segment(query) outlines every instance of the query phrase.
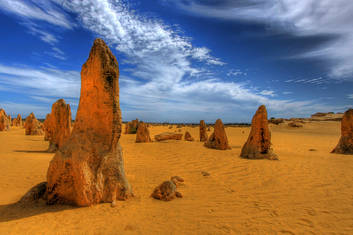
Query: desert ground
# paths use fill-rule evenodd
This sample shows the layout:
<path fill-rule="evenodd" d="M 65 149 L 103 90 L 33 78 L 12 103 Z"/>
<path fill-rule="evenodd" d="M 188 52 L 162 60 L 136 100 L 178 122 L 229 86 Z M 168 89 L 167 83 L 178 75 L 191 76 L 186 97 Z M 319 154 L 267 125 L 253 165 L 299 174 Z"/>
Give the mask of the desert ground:
<path fill-rule="evenodd" d="M 135 196 L 127 201 L 118 201 L 115 209 L 108 203 L 82 208 L 58 205 L 49 206 L 43 201 L 32 204 L 20 205 L 15 203 L 33 186 L 45 180 L 49 163 L 54 154 L 46 152 L 49 144 L 40 136 L 25 136 L 23 128 L 14 128 L 0 133 L 0 234 L 129 234 L 353 234 L 353 157 L 349 155 L 331 154 L 330 151 L 337 145 L 340 135 L 340 121 L 317 121 L 304 124 L 304 128 L 290 128 L 286 124 L 270 125 L 274 152 L 278 155 L 280 161 L 258 160 L 247 160 L 239 157 L 240 151 L 248 136 L 251 127 L 227 127 L 226 132 L 232 149 L 223 151 L 205 148 L 201 142 L 173 141 L 146 143 L 135 143 L 135 134 L 123 134 L 119 142 L 123 147 L 125 170 Z M 155 187 L 175 174 L 182 177 L 186 180 L 178 189 L 184 197 L 168 202 L 156 200 L 149 196 Z M 178 131 L 175 124 L 171 130 L 166 126 L 150 126 L 151 137 L 165 131 Z M 182 133 L 188 130 L 197 141 L 200 128 L 187 126 L 182 128 Z M 210 176 L 204 176 L 200 172 L 208 172 Z"/>

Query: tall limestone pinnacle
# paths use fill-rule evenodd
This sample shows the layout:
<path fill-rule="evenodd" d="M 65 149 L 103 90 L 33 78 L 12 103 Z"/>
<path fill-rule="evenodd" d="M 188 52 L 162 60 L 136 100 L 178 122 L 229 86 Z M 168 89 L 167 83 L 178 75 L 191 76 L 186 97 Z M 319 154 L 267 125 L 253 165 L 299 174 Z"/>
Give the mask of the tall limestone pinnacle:
<path fill-rule="evenodd" d="M 82 67 L 81 76 L 81 89 L 80 100 L 76 118 L 71 135 L 68 141 L 59 149 L 50 163 L 47 175 L 47 196 L 48 204 L 61 203 L 71 204 L 81 206 L 87 206 L 103 202 L 111 202 L 115 203 L 116 200 L 124 200 L 132 195 L 131 188 L 125 176 L 122 152 L 119 142 L 122 124 L 121 119 L 121 114 L 119 102 L 119 74 L 118 63 L 115 57 L 102 39 L 96 39 L 90 52 L 88 60 Z"/>

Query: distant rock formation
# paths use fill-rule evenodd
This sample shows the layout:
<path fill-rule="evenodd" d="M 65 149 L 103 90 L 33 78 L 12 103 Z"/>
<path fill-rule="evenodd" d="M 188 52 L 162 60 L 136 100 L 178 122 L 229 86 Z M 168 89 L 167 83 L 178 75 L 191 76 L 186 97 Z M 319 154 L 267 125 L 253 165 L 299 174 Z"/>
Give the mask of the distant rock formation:
<path fill-rule="evenodd" d="M 138 125 L 138 127 L 136 135 L 136 143 L 143 143 L 152 142 L 151 137 L 150 139 L 150 134 L 147 126 L 144 122 L 140 121 Z"/>
<path fill-rule="evenodd" d="M 22 118 L 20 114 L 18 114 L 16 118 L 14 118 L 12 122 L 12 126 L 18 127 L 22 127 L 23 123 L 22 122 Z"/>
<path fill-rule="evenodd" d="M 284 122 L 284 119 L 282 118 L 272 118 L 268 121 L 273 124 L 278 125 Z"/>
<path fill-rule="evenodd" d="M 45 141 L 49 141 L 51 135 L 50 122 L 50 114 L 47 114 L 45 119 L 43 123 L 44 139 Z"/>
<path fill-rule="evenodd" d="M 8 131 L 10 128 L 10 122 L 9 118 L 6 113 L 4 109 L 0 109 L 0 131 Z"/>
<path fill-rule="evenodd" d="M 52 106 L 52 110 L 50 114 L 48 114 L 46 119 L 44 123 L 45 137 L 47 137 L 49 141 L 49 145 L 48 152 L 55 152 L 67 141 L 70 136 L 71 126 L 71 112 L 70 105 L 66 103 L 63 99 L 59 99 L 59 100 L 55 102 Z"/>
<path fill-rule="evenodd" d="M 188 131 L 185 132 L 184 140 L 187 141 L 194 141 L 194 139 Z"/>
<path fill-rule="evenodd" d="M 333 149 L 332 153 L 345 154 L 353 154 L 353 109 L 349 109 L 344 113 L 343 118 L 341 122 L 341 136 L 338 145 Z"/>
<path fill-rule="evenodd" d="M 121 114 L 119 102 L 119 85 L 118 80 L 119 74 L 118 63 L 115 57 L 102 39 L 96 39 L 90 52 L 88 60 L 82 67 L 81 76 L 81 92 L 79 105 L 72 133 L 69 139 L 56 153 L 49 165 L 47 176 L 47 204 L 63 203 L 81 206 L 87 206 L 103 202 L 111 202 L 113 206 L 117 200 L 124 200 L 132 195 L 131 188 L 125 176 L 122 149 L 119 143 L 122 125 L 121 120 Z"/>
<path fill-rule="evenodd" d="M 298 122 L 291 122 L 287 124 L 289 125 L 287 126 L 295 128 L 299 128 L 303 127 L 303 124 L 302 124 Z"/>
<path fill-rule="evenodd" d="M 28 135 L 43 135 L 42 124 L 38 121 L 33 113 L 33 112 L 26 118 L 25 123 L 25 134 Z"/>
<path fill-rule="evenodd" d="M 208 137 L 207 132 L 207 128 L 205 123 L 203 119 L 202 121 L 201 119 L 199 128 L 200 138 L 200 142 L 204 142 L 207 141 Z"/>
<path fill-rule="evenodd" d="M 261 159 L 278 160 L 277 156 L 272 152 L 271 145 L 271 134 L 268 125 L 267 112 L 266 107 L 263 105 L 258 108 L 258 109 L 253 117 L 251 126 L 251 130 L 248 138 L 241 151 L 241 157 L 251 159 Z"/>
<path fill-rule="evenodd" d="M 132 121 L 127 123 L 125 126 L 125 134 L 136 134 L 137 132 L 138 127 L 139 123 L 139 121 L 137 118 L 136 120 L 132 120 Z"/>
<path fill-rule="evenodd" d="M 183 135 L 184 134 L 180 134 L 171 132 L 166 132 L 159 134 L 154 137 L 156 141 L 173 140 L 181 140 Z"/>
<path fill-rule="evenodd" d="M 212 148 L 220 150 L 224 150 L 231 149 L 228 143 L 228 141 L 224 126 L 221 120 L 222 119 L 218 119 L 215 124 L 214 127 L 214 132 L 213 132 L 205 143 L 204 145 L 209 148 Z"/>

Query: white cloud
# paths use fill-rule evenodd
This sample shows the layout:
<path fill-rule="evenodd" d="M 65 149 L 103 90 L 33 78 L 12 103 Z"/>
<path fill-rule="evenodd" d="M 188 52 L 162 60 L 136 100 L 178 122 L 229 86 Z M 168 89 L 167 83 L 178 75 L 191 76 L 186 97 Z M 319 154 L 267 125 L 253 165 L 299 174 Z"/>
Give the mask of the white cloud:
<path fill-rule="evenodd" d="M 350 99 L 353 99 L 353 94 L 350 94 L 346 96 Z"/>
<path fill-rule="evenodd" d="M 6 86 L 10 90 L 16 92 L 25 92 L 29 94 L 39 94 L 42 96 L 75 98 L 79 97 L 80 89 L 80 73 L 75 71 L 66 71 L 55 69 L 37 69 L 15 66 L 6 66 L 0 64 L 0 85 Z"/>
<path fill-rule="evenodd" d="M 271 90 L 264 90 L 259 93 L 260 94 L 266 96 L 274 97 L 275 96 L 275 92 Z"/>
<path fill-rule="evenodd" d="M 309 78 L 301 79 L 303 78 L 295 79 L 290 79 L 283 82 L 287 83 L 302 84 L 304 84 L 321 85 L 330 83 L 333 82 L 329 79 L 322 77 L 318 77 L 314 78 Z"/>
<path fill-rule="evenodd" d="M 351 0 L 300 0 L 258 0 L 238 1 L 223 0 L 218 2 L 218 5 L 206 5 L 194 0 L 188 1 L 179 1 L 175 3 L 185 11 L 207 17 L 212 17 L 227 20 L 249 21 L 253 22 L 264 23 L 272 27 L 292 34 L 298 36 L 332 36 L 332 40 L 299 56 L 302 57 L 315 57 L 321 59 L 326 59 L 331 69 L 330 76 L 339 79 L 352 79 L 353 75 L 353 50 L 349 50 L 353 47 L 353 28 L 351 23 L 353 19 L 353 5 Z"/>
<path fill-rule="evenodd" d="M 35 20 L 44 22 L 61 27 L 68 29 L 72 29 L 73 25 L 70 21 L 65 13 L 56 8 L 48 1 L 39 0 L 30 3 L 25 1 L 17 0 L 0 0 L 0 9 L 1 9 L 9 13 L 14 14 L 27 20 Z"/>
<path fill-rule="evenodd" d="M 158 20 L 150 19 L 140 16 L 121 1 L 97 0 L 76 0 L 63 2 L 56 0 L 57 3 L 78 15 L 78 19 L 85 28 L 100 36 L 126 57 L 126 62 L 130 63 L 129 78 L 123 73 L 120 79 L 120 100 L 125 120 L 138 117 L 150 118 L 151 121 L 175 120 L 196 121 L 207 116 L 208 122 L 220 117 L 227 121 L 248 121 L 259 104 L 266 104 L 268 109 L 278 113 L 305 112 L 321 111 L 322 105 L 318 105 L 316 101 L 275 100 L 271 98 L 272 93 L 261 94 L 242 83 L 226 82 L 216 78 L 210 79 L 209 67 L 225 64 L 221 60 L 211 55 L 210 49 L 203 47 L 194 47 L 189 39 Z M 38 69 L 4 65 L 0 65 L 0 87 L 5 86 L 10 89 L 32 95 L 32 99 L 46 103 L 50 101 L 51 97 L 78 98 L 80 89 L 80 76 L 78 72 L 44 68 Z M 59 55 L 61 50 L 52 49 Z"/>
<path fill-rule="evenodd" d="M 231 76 L 235 77 L 240 76 L 247 76 L 247 73 L 242 71 L 239 69 L 231 69 L 233 70 L 229 70 L 227 74 L 227 76 Z"/>

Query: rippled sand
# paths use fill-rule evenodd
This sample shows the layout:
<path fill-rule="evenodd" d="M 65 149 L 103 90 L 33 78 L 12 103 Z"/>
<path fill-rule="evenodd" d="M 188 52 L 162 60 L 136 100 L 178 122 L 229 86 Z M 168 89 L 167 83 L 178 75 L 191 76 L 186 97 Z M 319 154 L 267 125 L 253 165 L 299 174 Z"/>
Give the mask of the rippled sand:
<path fill-rule="evenodd" d="M 136 196 L 132 199 L 124 202 L 118 202 L 116 208 L 111 208 L 110 204 L 102 204 L 86 208 L 78 208 L 67 206 L 46 206 L 44 202 L 22 206 L 15 204 L 26 191 L 37 183 L 45 181 L 48 164 L 53 155 L 45 152 L 48 146 L 41 136 L 24 136 L 24 129 L 13 129 L 8 132 L 0 132 L 0 234 L 56 233 L 103 234 L 294 234 L 353 234 L 353 156 L 329 154 L 337 143 L 340 135 L 340 122 L 314 122 L 305 124 L 304 128 L 290 129 L 286 125 L 271 126 L 273 147 L 281 161 L 255 160 L 247 160 L 239 158 L 241 147 L 246 141 L 250 128 L 227 127 L 226 130 L 232 150 L 223 151 L 204 148 L 201 142 L 172 141 L 157 143 L 135 144 L 135 135 L 122 135 L 121 142 L 124 151 L 125 169 Z M 149 197 L 155 186 L 174 175 L 185 178 L 185 185 L 180 186 L 179 190 L 185 197 L 169 202 L 158 201 Z M 150 128 L 152 136 L 164 131 L 175 131 L 177 127 L 154 126 Z M 198 140 L 198 128 L 183 127 L 183 133 L 187 130 Z M 207 171 L 211 176 L 202 176 L 201 171 Z"/>

